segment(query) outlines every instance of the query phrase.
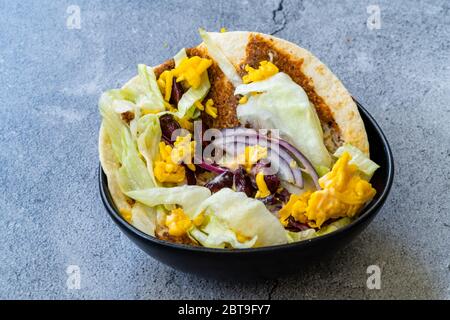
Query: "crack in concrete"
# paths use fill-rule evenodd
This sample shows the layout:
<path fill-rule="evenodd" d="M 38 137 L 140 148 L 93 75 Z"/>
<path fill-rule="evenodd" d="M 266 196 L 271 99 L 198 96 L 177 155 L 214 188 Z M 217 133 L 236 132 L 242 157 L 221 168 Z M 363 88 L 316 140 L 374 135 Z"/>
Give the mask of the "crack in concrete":
<path fill-rule="evenodd" d="M 284 3 L 284 0 L 280 0 L 276 9 L 272 11 L 272 20 L 275 24 L 275 26 L 280 25 L 274 30 L 269 34 L 274 35 L 283 30 L 284 30 L 287 24 L 287 17 L 283 7 Z M 280 19 L 276 17 L 280 15 L 281 15 L 281 19 Z"/>
<path fill-rule="evenodd" d="M 279 285 L 279 280 L 275 280 L 274 283 L 270 289 L 268 296 L 268 300 L 272 300 L 272 298 L 273 294 Z"/>

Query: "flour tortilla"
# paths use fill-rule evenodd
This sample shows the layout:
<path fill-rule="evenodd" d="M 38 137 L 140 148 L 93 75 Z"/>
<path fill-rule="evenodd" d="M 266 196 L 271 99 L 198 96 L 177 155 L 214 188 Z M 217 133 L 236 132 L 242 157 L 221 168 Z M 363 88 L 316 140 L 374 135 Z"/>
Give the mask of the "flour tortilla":
<path fill-rule="evenodd" d="M 339 137 L 334 137 L 342 143 L 350 143 L 357 147 L 367 155 L 369 155 L 369 145 L 364 125 L 356 105 L 351 96 L 340 80 L 334 75 L 330 69 L 311 53 L 305 49 L 285 40 L 265 34 L 251 32 L 237 31 L 236 32 L 216 33 L 210 33 L 211 37 L 237 69 L 246 56 L 246 48 L 251 35 L 258 35 L 265 39 L 269 40 L 277 50 L 289 56 L 294 60 L 303 60 L 301 70 L 304 75 L 309 78 L 317 95 L 321 97 L 328 107 L 335 122 L 339 129 Z M 339 146 L 333 141 L 326 141 L 326 145 L 329 150 L 334 151 Z M 326 134 L 327 124 L 322 123 Z M 199 47 L 203 48 L 205 44 L 201 44 Z"/>
<path fill-rule="evenodd" d="M 316 94 L 321 97 L 327 106 L 339 130 L 337 137 L 327 137 L 328 124 L 323 123 L 325 144 L 331 153 L 342 143 L 350 143 L 357 147 L 367 155 L 369 155 L 369 145 L 365 128 L 356 105 L 351 96 L 339 79 L 334 75 L 326 65 L 308 51 L 288 41 L 265 34 L 251 32 L 238 31 L 222 33 L 210 33 L 211 37 L 238 71 L 246 57 L 246 48 L 251 36 L 257 35 L 270 41 L 274 48 L 296 61 L 303 60 L 301 70 L 304 75 L 309 78 Z M 113 153 L 109 139 L 103 127 L 100 129 L 99 144 L 99 151 L 101 164 L 108 179 L 109 190 L 116 205 L 120 211 L 130 211 L 133 204 L 120 190 L 115 174 L 120 165 Z M 202 42 L 196 49 L 206 55 L 208 51 Z M 166 68 L 170 63 L 166 62 L 154 68 L 156 70 Z M 220 106 L 226 109 L 227 106 Z"/>

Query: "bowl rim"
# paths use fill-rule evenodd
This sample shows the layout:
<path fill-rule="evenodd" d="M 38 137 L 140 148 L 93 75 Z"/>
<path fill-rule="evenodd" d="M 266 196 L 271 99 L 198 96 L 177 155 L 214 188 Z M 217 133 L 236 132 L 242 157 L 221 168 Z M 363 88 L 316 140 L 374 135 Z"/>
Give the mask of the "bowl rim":
<path fill-rule="evenodd" d="M 351 229 L 363 223 L 367 220 L 376 215 L 379 210 L 383 205 L 387 198 L 392 186 L 394 177 L 394 162 L 391 149 L 387 140 L 379 125 L 366 109 L 355 99 L 353 98 L 358 108 L 370 122 L 381 139 L 384 151 L 387 155 L 387 182 L 380 196 L 376 201 L 372 201 L 364 208 L 362 213 L 353 221 L 349 224 L 330 233 L 314 238 L 292 243 L 254 248 L 232 249 L 234 248 L 212 248 L 175 243 L 164 240 L 158 239 L 141 231 L 128 222 L 121 216 L 113 203 L 109 203 L 111 198 L 107 184 L 107 178 L 100 163 L 99 167 L 99 186 L 102 201 L 111 218 L 134 234 L 146 241 L 152 242 L 158 245 L 166 246 L 175 249 L 206 253 L 223 254 L 239 254 L 264 252 L 281 249 L 299 248 L 330 239 L 335 238 Z"/>

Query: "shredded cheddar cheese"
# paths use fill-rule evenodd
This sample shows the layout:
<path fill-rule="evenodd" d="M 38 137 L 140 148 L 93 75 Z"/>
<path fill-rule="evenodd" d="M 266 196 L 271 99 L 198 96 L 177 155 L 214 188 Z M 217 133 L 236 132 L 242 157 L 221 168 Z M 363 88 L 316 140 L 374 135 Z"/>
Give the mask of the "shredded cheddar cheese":
<path fill-rule="evenodd" d="M 200 102 L 202 101 L 196 101 L 194 104 L 198 110 L 203 111 L 204 111 L 205 108 L 204 107 L 202 103 Z"/>
<path fill-rule="evenodd" d="M 164 103 L 165 109 L 171 112 L 175 112 L 178 110 L 175 107 L 166 101 L 164 101 Z"/>
<path fill-rule="evenodd" d="M 214 105 L 214 101 L 212 99 L 208 99 L 205 105 L 205 112 L 213 118 L 217 118 L 217 108 L 212 105 Z"/>
<path fill-rule="evenodd" d="M 166 227 L 168 227 L 168 231 L 170 235 L 175 236 L 181 236 L 185 234 L 192 226 L 192 222 L 189 218 L 180 207 L 172 210 L 170 214 L 166 216 L 165 223 Z"/>
<path fill-rule="evenodd" d="M 159 110 L 158 110 L 142 109 L 142 115 L 152 114 L 156 114 L 160 112 Z"/>
<path fill-rule="evenodd" d="M 171 155 L 173 150 L 171 146 L 167 145 L 163 142 L 159 142 L 159 154 L 158 158 L 155 162 L 154 169 L 154 174 L 156 179 L 161 182 L 180 183 L 184 181 L 185 177 L 185 168 L 180 164 L 175 163 L 172 159 Z"/>
<path fill-rule="evenodd" d="M 203 212 L 199 214 L 192 220 L 195 226 L 200 226 L 204 223 L 205 219 L 204 213 Z"/>
<path fill-rule="evenodd" d="M 204 72 L 212 65 L 212 60 L 198 57 L 199 56 L 195 56 L 190 58 L 184 58 L 181 62 L 179 66 L 171 70 L 167 70 L 163 71 L 157 80 L 158 86 L 162 94 L 165 101 L 168 102 L 170 99 L 172 93 L 173 79 L 175 77 L 177 82 L 185 81 L 188 85 L 194 88 L 198 88 L 201 83 L 201 77 Z"/>
<path fill-rule="evenodd" d="M 165 92 L 165 82 L 161 77 L 161 75 L 159 79 L 158 77 L 157 83 L 159 88 L 162 94 L 163 93 Z"/>
<path fill-rule="evenodd" d="M 310 226 L 320 228 L 326 220 L 344 217 L 354 217 L 366 202 L 370 201 L 376 192 L 369 182 L 363 179 L 356 165 L 350 163 L 351 157 L 349 153 L 345 152 L 334 165 L 332 170 L 319 179 L 319 184 L 322 189 L 311 193 L 305 193 L 299 196 L 295 195 L 291 195 L 288 203 L 279 211 L 280 221 L 286 224 L 286 219 L 291 215 L 298 221 L 305 223 L 307 222 Z"/>
<path fill-rule="evenodd" d="M 244 152 L 237 157 L 237 163 L 243 166 L 248 173 L 252 168 L 258 161 L 262 159 L 267 158 L 268 154 L 268 150 L 267 147 L 263 147 L 259 145 L 256 145 L 252 146 L 246 146 Z"/>
<path fill-rule="evenodd" d="M 245 242 L 250 240 L 250 238 L 245 236 L 242 234 L 238 232 L 235 232 L 236 236 L 236 238 L 239 242 L 244 243 L 245 243 Z"/>
<path fill-rule="evenodd" d="M 248 96 L 247 95 L 243 96 L 243 97 L 239 99 L 239 104 L 243 104 L 247 103 L 248 99 Z"/>
<path fill-rule="evenodd" d="M 159 87 L 162 92 L 165 101 L 169 101 L 170 99 L 172 90 L 173 74 L 172 70 L 164 70 L 166 71 L 162 72 L 157 82 Z"/>
<path fill-rule="evenodd" d="M 319 227 L 327 220 L 331 218 L 348 217 L 354 217 L 365 203 L 372 199 L 376 192 L 369 182 L 362 178 L 356 165 L 348 163 L 352 159 L 349 153 L 345 152 L 339 159 L 333 167 L 331 171 L 319 179 L 319 184 L 323 189 L 313 193 L 308 203 L 308 208 L 306 215 L 309 220 L 316 221 L 311 225 Z"/>
<path fill-rule="evenodd" d="M 300 195 L 291 194 L 289 200 L 283 208 L 279 210 L 279 219 L 281 223 L 286 227 L 288 223 L 288 217 L 291 216 L 297 221 L 302 223 L 306 223 L 308 219 L 305 214 L 307 209 L 308 201 L 312 193 L 310 192 L 306 192 Z"/>
<path fill-rule="evenodd" d="M 279 69 L 272 62 L 266 61 L 261 61 L 259 66 L 256 70 L 248 65 L 245 66 L 245 71 L 247 71 L 247 75 L 243 75 L 243 83 L 246 84 L 253 82 L 258 81 L 264 80 L 274 75 L 279 72 Z"/>
<path fill-rule="evenodd" d="M 268 151 L 267 147 L 263 147 L 259 145 L 256 145 L 252 146 L 247 146 L 245 149 L 245 157 L 248 165 L 249 164 L 256 164 L 256 162 L 267 157 L 268 155 Z"/>
<path fill-rule="evenodd" d="M 131 210 L 123 208 L 122 207 L 119 211 L 122 217 L 129 223 L 131 223 L 132 215 Z"/>
<path fill-rule="evenodd" d="M 171 96 L 172 91 L 173 77 L 173 76 L 172 72 L 169 72 L 166 77 L 165 82 L 165 91 L 164 99 L 167 101 L 169 101 Z"/>
<path fill-rule="evenodd" d="M 264 179 L 264 174 L 261 172 L 259 172 L 256 176 L 256 184 L 258 188 L 258 190 L 255 196 L 257 198 L 264 198 L 270 195 L 270 192 Z"/>
<path fill-rule="evenodd" d="M 177 118 L 177 121 L 183 129 L 185 129 L 189 131 L 192 131 L 194 126 L 192 122 L 189 117 L 185 116 L 181 118 Z"/>
<path fill-rule="evenodd" d="M 174 163 L 184 163 L 193 171 L 195 171 L 195 167 L 192 162 L 192 159 L 194 155 L 195 149 L 195 141 L 191 141 L 192 136 L 189 134 L 183 137 L 179 136 L 177 137 L 175 143 L 174 141 L 174 146 L 171 153 L 171 158 Z"/>
<path fill-rule="evenodd" d="M 171 72 L 176 79 L 177 82 L 186 81 L 188 85 L 194 88 L 198 88 L 201 83 L 201 76 L 212 64 L 212 60 L 203 58 L 196 56 L 189 58 L 185 58 L 180 62 L 179 66 L 171 70 Z"/>

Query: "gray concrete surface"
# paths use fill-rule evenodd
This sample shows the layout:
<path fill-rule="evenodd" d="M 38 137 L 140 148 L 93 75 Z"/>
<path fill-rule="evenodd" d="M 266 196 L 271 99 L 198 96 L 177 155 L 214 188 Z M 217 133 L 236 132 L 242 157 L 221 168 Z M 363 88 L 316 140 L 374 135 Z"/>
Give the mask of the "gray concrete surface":
<path fill-rule="evenodd" d="M 235 298 L 301 299 L 306 298 L 450 298 L 450 127 L 450 7 L 448 1 L 296 1 L 292 0 L 240 1 L 14 1 L 0 0 L 0 11 L 0 298 L 125 298 Z M 194 45 L 200 40 L 196 32 L 199 25 L 214 31 L 224 26 L 231 30 L 254 30 L 277 35 L 300 44 L 313 52 L 334 70 L 351 92 L 367 107 L 383 128 L 392 146 L 396 162 L 396 178 L 391 195 L 383 210 L 367 230 L 332 262 L 324 262 L 297 275 L 273 281 L 254 283 L 215 282 L 176 272 L 144 254 L 123 235 L 108 217 L 100 201 L 97 184 L 97 133 L 99 126 L 97 99 L 103 90 L 119 86 L 136 73 L 137 63 L 156 64 L 173 55 L 180 48 Z M 369 290 L 366 286 L 368 265 L 378 265 L 381 269 L 381 290 Z M 70 264 L 79 266 L 81 273 L 81 289 L 68 290 L 66 269 Z M 379 5 L 381 21 L 380 30 L 367 27 L 368 5 Z M 67 28 L 69 4 L 80 6 L 81 29 Z"/>

